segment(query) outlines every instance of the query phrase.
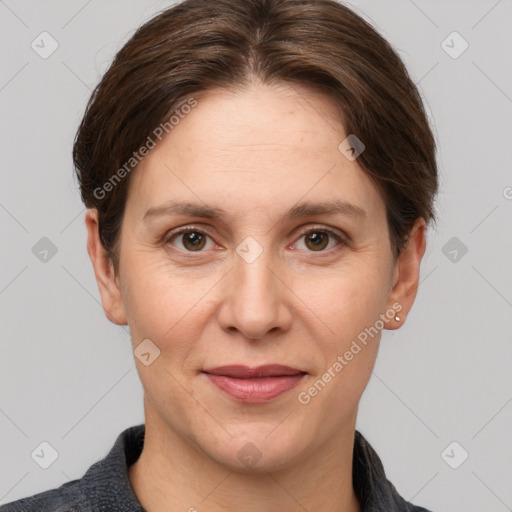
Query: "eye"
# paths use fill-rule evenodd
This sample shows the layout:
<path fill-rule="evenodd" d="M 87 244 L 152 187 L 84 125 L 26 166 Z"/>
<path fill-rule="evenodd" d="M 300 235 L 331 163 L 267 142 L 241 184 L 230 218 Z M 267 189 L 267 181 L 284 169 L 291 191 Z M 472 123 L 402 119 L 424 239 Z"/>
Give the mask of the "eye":
<path fill-rule="evenodd" d="M 201 252 L 207 244 L 207 238 L 213 243 L 208 235 L 202 231 L 192 226 L 188 227 L 179 229 L 170 233 L 168 237 L 165 240 L 165 244 L 170 244 L 175 237 L 182 243 L 183 248 L 177 247 L 186 252 Z"/>
<path fill-rule="evenodd" d="M 338 244 L 342 246 L 346 245 L 342 236 L 332 230 L 321 227 L 313 227 L 301 232 L 301 238 L 305 237 L 304 245 L 312 252 L 327 252 L 331 250 L 332 246 L 326 250 L 326 248 L 329 244 L 331 238 L 338 242 Z"/>
<path fill-rule="evenodd" d="M 181 242 L 182 247 L 176 247 L 184 252 L 203 252 L 202 249 L 212 249 L 211 244 L 208 248 L 208 240 L 213 244 L 211 237 L 203 231 L 193 226 L 188 226 L 171 232 L 164 241 L 164 243 L 174 245 L 173 240 L 176 239 Z M 341 247 L 346 245 L 344 237 L 330 229 L 322 227 L 314 227 L 301 231 L 300 238 L 305 237 L 304 245 L 311 252 L 327 252 L 331 250 L 332 246 L 326 249 L 329 245 L 331 238 L 338 242 Z"/>

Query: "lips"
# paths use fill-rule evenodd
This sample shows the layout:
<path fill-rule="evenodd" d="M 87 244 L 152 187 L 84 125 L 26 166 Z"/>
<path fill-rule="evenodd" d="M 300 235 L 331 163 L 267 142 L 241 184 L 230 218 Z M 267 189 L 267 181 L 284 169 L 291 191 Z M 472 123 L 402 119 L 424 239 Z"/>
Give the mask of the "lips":
<path fill-rule="evenodd" d="M 277 364 L 270 364 L 268 365 L 264 365 L 253 368 L 243 365 L 229 365 L 203 370 L 206 373 L 214 375 L 220 375 L 242 379 L 264 377 L 285 376 L 306 373 L 293 367 Z"/>
<path fill-rule="evenodd" d="M 264 403 L 274 399 L 296 386 L 307 373 L 287 365 L 271 364 L 253 368 L 242 365 L 234 365 L 224 366 L 203 370 L 203 372 L 218 389 L 238 401 L 249 404 Z"/>

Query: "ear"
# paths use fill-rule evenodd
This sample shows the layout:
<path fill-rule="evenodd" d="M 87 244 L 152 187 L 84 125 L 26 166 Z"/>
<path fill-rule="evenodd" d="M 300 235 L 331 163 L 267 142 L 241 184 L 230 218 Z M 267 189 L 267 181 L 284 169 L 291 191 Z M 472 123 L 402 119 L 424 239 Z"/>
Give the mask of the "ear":
<path fill-rule="evenodd" d="M 113 323 L 119 325 L 127 325 L 127 320 L 124 305 L 122 301 L 121 293 L 118 279 L 115 274 L 112 260 L 107 256 L 99 235 L 98 213 L 96 209 L 90 209 L 86 211 L 85 222 L 88 234 L 87 250 L 93 265 L 95 275 L 99 290 L 104 311 L 108 319 Z"/>
<path fill-rule="evenodd" d="M 424 218 L 418 218 L 410 232 L 407 243 L 399 257 L 395 265 L 392 287 L 388 301 L 388 307 L 391 308 L 393 304 L 398 303 L 402 306 L 401 310 L 396 309 L 396 315 L 400 320 L 393 319 L 388 323 L 386 328 L 391 330 L 399 328 L 404 322 L 407 314 L 411 309 L 415 299 L 419 282 L 419 273 L 421 260 L 424 254 L 426 246 L 426 224 Z"/>

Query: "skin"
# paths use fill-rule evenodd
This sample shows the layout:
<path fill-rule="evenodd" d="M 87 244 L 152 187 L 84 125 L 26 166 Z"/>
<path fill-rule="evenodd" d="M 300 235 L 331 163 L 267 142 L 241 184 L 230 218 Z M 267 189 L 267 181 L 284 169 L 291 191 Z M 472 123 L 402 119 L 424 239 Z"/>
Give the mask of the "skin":
<path fill-rule="evenodd" d="M 265 86 L 255 82 L 242 92 L 209 91 L 195 97 L 199 103 L 148 155 L 132 173 L 120 239 L 120 267 L 116 274 L 99 241 L 96 210 L 87 211 L 88 247 L 106 316 L 114 323 L 131 327 L 133 349 L 148 338 L 160 349 L 160 355 L 149 367 L 134 358 L 144 390 L 146 438 L 140 459 L 129 468 L 129 479 L 143 507 L 154 512 L 169 510 L 318 511 L 361 511 L 352 486 L 352 453 L 358 404 L 369 380 L 377 356 L 380 332 L 306 405 L 297 400 L 298 393 L 309 389 L 350 347 L 353 340 L 397 302 L 404 308 L 386 324 L 385 329 L 399 328 L 416 297 L 421 259 L 425 250 L 425 221 L 419 218 L 410 233 L 409 243 L 397 262 L 393 261 L 383 199 L 356 161 L 349 161 L 337 148 L 346 137 L 342 116 L 329 98 L 302 86 Z M 308 372 L 298 386 L 266 404 L 243 404 L 224 394 L 200 371 L 205 368 L 229 364 L 259 365 L 279 362 Z M 227 211 L 224 221 L 179 214 L 143 222 L 144 212 L 171 199 L 210 203 Z M 331 214 L 281 220 L 281 216 L 299 201 L 317 202 L 341 198 L 367 211 L 365 219 Z M 172 229 L 191 225 L 206 235 L 198 252 L 183 234 L 163 241 Z M 260 256 L 248 264 L 235 249 L 249 235 L 264 249 Z M 262 456 L 249 468 L 236 453 L 250 441 Z M 299 230 L 309 228 L 323 238 L 319 249 Z M 322 231 L 328 228 L 347 236 L 345 244 Z"/>

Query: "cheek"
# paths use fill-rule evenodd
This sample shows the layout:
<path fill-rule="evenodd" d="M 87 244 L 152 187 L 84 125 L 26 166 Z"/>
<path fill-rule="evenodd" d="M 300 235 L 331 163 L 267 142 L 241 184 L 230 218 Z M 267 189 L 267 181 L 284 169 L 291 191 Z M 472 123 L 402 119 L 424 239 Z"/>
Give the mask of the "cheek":
<path fill-rule="evenodd" d="M 126 298 L 125 304 L 129 305 L 127 312 L 134 348 L 145 339 L 150 339 L 160 348 L 160 363 L 164 362 L 169 369 L 181 368 L 182 364 L 197 348 L 197 340 L 200 340 L 211 316 L 211 297 L 218 279 L 217 275 L 196 279 L 192 279 L 164 262 L 134 261 L 132 266 L 127 268 L 124 294 Z"/>
<path fill-rule="evenodd" d="M 310 317 L 314 324 L 320 326 L 310 334 L 316 345 L 315 349 L 319 357 L 319 372 L 315 377 L 315 382 L 320 379 L 316 390 L 312 390 L 313 395 L 316 391 L 323 398 L 315 399 L 316 404 L 331 402 L 338 405 L 338 411 L 346 411 L 350 404 L 355 407 L 370 378 L 377 355 L 381 331 L 374 328 L 380 314 L 384 312 L 387 298 L 385 277 L 378 265 L 347 260 L 346 264 L 336 272 L 317 274 L 318 280 L 309 274 L 307 279 L 301 279 L 297 295 L 303 297 L 308 308 L 315 313 L 316 318 Z"/>
<path fill-rule="evenodd" d="M 133 254 L 125 259 L 125 273 L 124 302 L 129 304 L 129 315 L 138 326 L 150 329 L 153 335 L 160 337 L 164 333 L 160 330 L 165 328 L 169 329 L 182 318 L 190 308 L 190 304 L 199 293 L 198 286 L 189 280 L 183 278 L 181 274 L 170 266 L 162 257 L 158 257 L 157 253 L 150 251 Z"/>
<path fill-rule="evenodd" d="M 335 271 L 330 272 L 323 268 L 321 272 L 303 274 L 294 284 L 294 289 L 310 310 L 314 312 L 325 326 L 325 331 L 329 337 L 341 342 L 349 340 L 367 327 L 373 325 L 385 307 L 387 298 L 387 283 L 380 267 L 363 260 L 356 262 L 355 258 L 347 261 Z"/>
<path fill-rule="evenodd" d="M 374 327 L 385 307 L 386 289 L 383 277 L 375 266 L 373 270 L 367 266 L 365 272 L 353 265 L 349 270 L 348 266 L 341 272 L 333 273 L 318 286 L 319 281 L 311 280 L 308 287 L 308 281 L 303 281 L 302 296 L 308 296 L 307 306 L 316 313 L 324 327 L 311 334 L 319 359 L 318 373 L 309 378 L 307 387 L 301 388 L 302 394 L 299 401 L 311 415 L 323 418 L 321 427 L 328 433 L 342 422 L 349 421 L 370 379 L 378 352 L 381 331 Z"/>

